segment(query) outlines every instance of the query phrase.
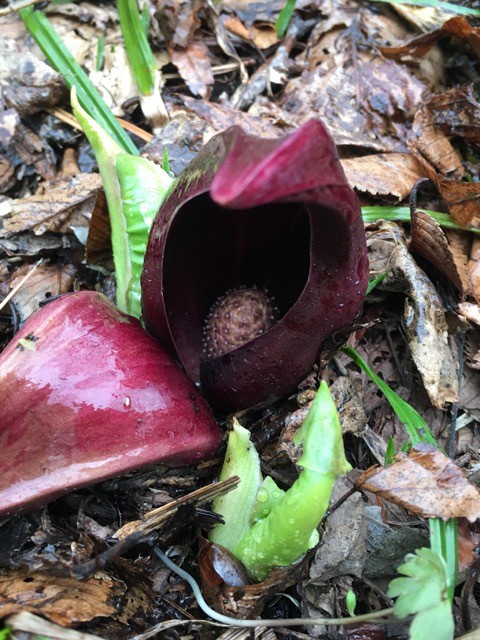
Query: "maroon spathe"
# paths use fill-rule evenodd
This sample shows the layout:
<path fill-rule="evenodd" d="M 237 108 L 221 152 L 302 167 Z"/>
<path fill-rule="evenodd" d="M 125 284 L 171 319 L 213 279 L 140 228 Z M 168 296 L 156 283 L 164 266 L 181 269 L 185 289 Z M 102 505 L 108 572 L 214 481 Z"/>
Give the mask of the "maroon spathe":
<path fill-rule="evenodd" d="M 184 170 L 157 215 L 149 241 L 142 280 L 143 312 L 147 329 L 181 362 L 191 379 L 198 384 L 213 407 L 225 413 L 288 394 L 310 371 L 327 336 L 352 323 L 361 308 L 368 280 L 368 259 L 360 207 L 356 196 L 347 182 L 337 156 L 335 145 L 321 121 L 311 120 L 291 135 L 273 140 L 248 136 L 239 127 L 233 127 L 211 139 L 197 157 Z M 209 360 L 203 352 L 202 333 L 206 316 L 218 297 L 241 286 L 254 286 L 268 290 L 280 312 L 280 318 L 271 329 L 237 349 Z"/>
<path fill-rule="evenodd" d="M 94 483 L 144 465 L 161 462 L 179 466 L 193 463 L 214 454 L 222 435 L 208 407 L 186 376 L 164 351 L 141 327 L 138 321 L 123 314 L 100 293 L 84 291 L 65 295 L 37 312 L 16 335 L 0 357 L 0 437 L 2 453 L 0 459 L 0 519 L 43 504 L 75 488 Z"/>

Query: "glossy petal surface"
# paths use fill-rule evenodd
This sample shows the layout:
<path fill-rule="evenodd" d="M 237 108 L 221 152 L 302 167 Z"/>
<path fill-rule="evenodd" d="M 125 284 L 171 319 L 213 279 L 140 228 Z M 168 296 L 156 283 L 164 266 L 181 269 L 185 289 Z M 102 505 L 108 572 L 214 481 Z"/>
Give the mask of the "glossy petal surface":
<path fill-rule="evenodd" d="M 332 140 L 320 121 L 311 120 L 291 135 L 273 140 L 250 137 L 237 127 L 233 127 L 211 139 L 192 163 L 179 175 L 176 185 L 158 213 L 149 241 L 142 280 L 143 312 L 147 329 L 179 359 L 192 380 L 200 384 L 203 392 L 213 407 L 225 413 L 288 394 L 311 370 L 325 338 L 352 322 L 361 308 L 368 278 L 368 259 L 359 203 L 345 178 Z M 268 290 L 280 312 L 280 318 L 272 328 L 240 347 L 215 358 L 207 359 L 203 351 L 202 329 L 209 310 L 219 296 L 241 286 L 255 286 Z"/>
<path fill-rule="evenodd" d="M 221 434 L 207 406 L 181 370 L 140 326 L 139 322 L 123 314 L 98 293 L 85 291 L 67 295 L 49 304 L 34 315 L 16 335 L 0 357 L 0 438 L 2 445 L 0 464 L 0 518 L 43 504 L 75 488 L 96 482 L 147 464 L 163 462 L 178 466 L 193 463 L 213 454 L 220 442 Z"/>

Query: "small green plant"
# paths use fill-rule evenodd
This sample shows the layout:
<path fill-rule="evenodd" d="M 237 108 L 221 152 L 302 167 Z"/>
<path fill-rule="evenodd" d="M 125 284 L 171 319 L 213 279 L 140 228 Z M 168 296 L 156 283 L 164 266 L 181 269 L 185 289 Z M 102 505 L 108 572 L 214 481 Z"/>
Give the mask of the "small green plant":
<path fill-rule="evenodd" d="M 356 595 L 354 591 L 350 589 L 347 593 L 346 598 L 346 605 L 349 615 L 353 617 L 355 614 L 355 610 L 357 602 Z"/>
<path fill-rule="evenodd" d="M 368 365 L 353 348 L 347 347 L 342 350 L 363 370 L 384 394 L 397 416 L 403 423 L 409 435 L 411 445 L 421 442 L 427 442 L 438 447 L 437 443 L 426 423 L 416 410 L 400 397 L 382 380 L 372 370 Z M 457 560 L 458 556 L 457 539 L 457 522 L 454 518 L 444 521 L 438 518 L 429 519 L 430 540 L 431 549 L 438 553 L 446 563 L 447 569 L 447 590 L 451 603 L 453 600 L 454 590 L 457 572 Z M 387 454 L 391 459 L 393 451 L 392 447 L 387 447 Z"/>
<path fill-rule="evenodd" d="M 404 564 L 398 566 L 398 572 L 406 576 L 393 579 L 390 583 L 387 595 L 392 598 L 397 598 L 394 608 L 395 615 L 401 619 L 411 615 L 415 616 L 410 628 L 410 640 L 427 640 L 431 638 L 438 640 L 451 640 L 454 636 L 454 623 L 448 591 L 448 570 L 444 559 L 436 552 L 428 548 L 422 548 L 417 550 L 415 554 L 407 554 Z"/>
<path fill-rule="evenodd" d="M 4 627 L 6 628 L 0 629 L 0 640 L 9 640 L 11 636 L 11 629 L 8 627 Z"/>
<path fill-rule="evenodd" d="M 237 501 L 233 491 L 225 497 L 226 510 L 219 511 L 225 518 L 226 531 L 222 534 L 215 528 L 212 539 L 219 540 L 243 563 L 252 579 L 259 581 L 264 580 L 275 567 L 288 566 L 300 559 L 319 539 L 317 528 L 327 510 L 335 479 L 349 471 L 351 467 L 345 457 L 338 413 L 326 383 L 323 380 L 308 414 L 294 439 L 294 444 L 303 446 L 303 452 L 297 463 L 301 470 L 299 477 L 288 491 L 280 490 L 271 478 L 267 478 L 260 486 L 256 469 L 253 482 L 249 472 L 254 454 L 248 453 L 247 437 L 242 442 L 241 448 L 236 446 L 238 429 L 232 432 L 226 459 L 227 470 L 224 477 L 237 474 L 248 487 L 242 495 L 242 501 Z M 238 512 L 243 512 L 240 526 Z"/>

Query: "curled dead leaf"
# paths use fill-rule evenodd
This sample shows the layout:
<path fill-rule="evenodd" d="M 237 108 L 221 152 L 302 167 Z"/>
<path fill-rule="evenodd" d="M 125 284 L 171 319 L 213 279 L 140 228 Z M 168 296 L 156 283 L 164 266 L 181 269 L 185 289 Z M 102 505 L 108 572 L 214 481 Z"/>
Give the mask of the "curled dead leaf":
<path fill-rule="evenodd" d="M 417 210 L 411 214 L 411 241 L 409 246 L 410 250 L 417 252 L 430 262 L 451 281 L 462 294 L 465 289 L 465 285 L 462 281 L 462 272 L 459 272 L 451 249 L 447 238 L 442 229 L 435 219 L 423 211 Z"/>
<path fill-rule="evenodd" d="M 426 443 L 418 443 L 412 447 L 409 455 L 402 453 L 397 454 L 394 464 L 386 468 L 374 467 L 363 473 L 356 481 L 356 487 L 376 494 L 425 518 L 440 518 L 445 520 L 451 518 L 464 517 L 472 522 L 480 518 L 480 493 L 476 487 L 469 483 L 463 471 L 442 452 L 433 445 Z"/>
<path fill-rule="evenodd" d="M 433 285 L 424 272 L 420 269 L 407 249 L 404 232 L 396 225 L 388 222 L 381 222 L 367 238 L 367 243 L 369 247 L 370 269 L 373 273 L 389 272 L 378 287 L 383 290 L 402 292 L 406 294 L 403 321 L 412 357 L 419 372 L 430 400 L 435 407 L 443 409 L 448 402 L 455 402 L 458 398 L 458 384 L 456 368 L 448 341 L 448 329 L 441 299 Z"/>
<path fill-rule="evenodd" d="M 381 52 L 385 57 L 400 59 L 404 56 L 413 56 L 421 58 L 437 43 L 439 39 L 448 36 L 454 36 L 458 38 L 466 40 L 470 45 L 478 57 L 480 57 L 480 29 L 470 25 L 466 18 L 461 16 L 457 16 L 446 21 L 439 29 L 412 39 L 406 44 L 399 46 L 379 47 Z"/>

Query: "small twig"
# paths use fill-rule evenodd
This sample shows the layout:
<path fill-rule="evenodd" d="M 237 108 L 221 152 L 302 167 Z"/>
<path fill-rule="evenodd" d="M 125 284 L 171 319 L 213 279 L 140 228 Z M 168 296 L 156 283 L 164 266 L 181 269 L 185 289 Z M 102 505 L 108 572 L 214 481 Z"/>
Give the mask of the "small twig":
<path fill-rule="evenodd" d="M 55 116 L 60 120 L 68 124 L 77 130 L 82 131 L 82 128 L 76 118 L 69 112 L 61 108 L 54 107 L 46 109 L 47 112 Z M 152 134 L 129 122 L 121 118 L 117 118 L 118 121 L 123 128 L 148 143 L 153 138 L 153 134 Z"/>
<path fill-rule="evenodd" d="M 0 16 L 8 15 L 19 11 L 24 8 L 38 3 L 38 0 L 19 0 L 19 1 L 8 5 L 7 7 L 0 9 Z"/>
<path fill-rule="evenodd" d="M 145 514 L 141 520 L 132 521 L 127 523 L 114 533 L 114 538 L 122 538 L 136 531 L 140 531 L 144 534 L 151 532 L 157 529 L 166 519 L 175 514 L 179 507 L 189 503 L 202 504 L 211 500 L 232 490 L 238 486 L 240 480 L 236 475 L 221 482 L 212 483 L 164 505 Z"/>

